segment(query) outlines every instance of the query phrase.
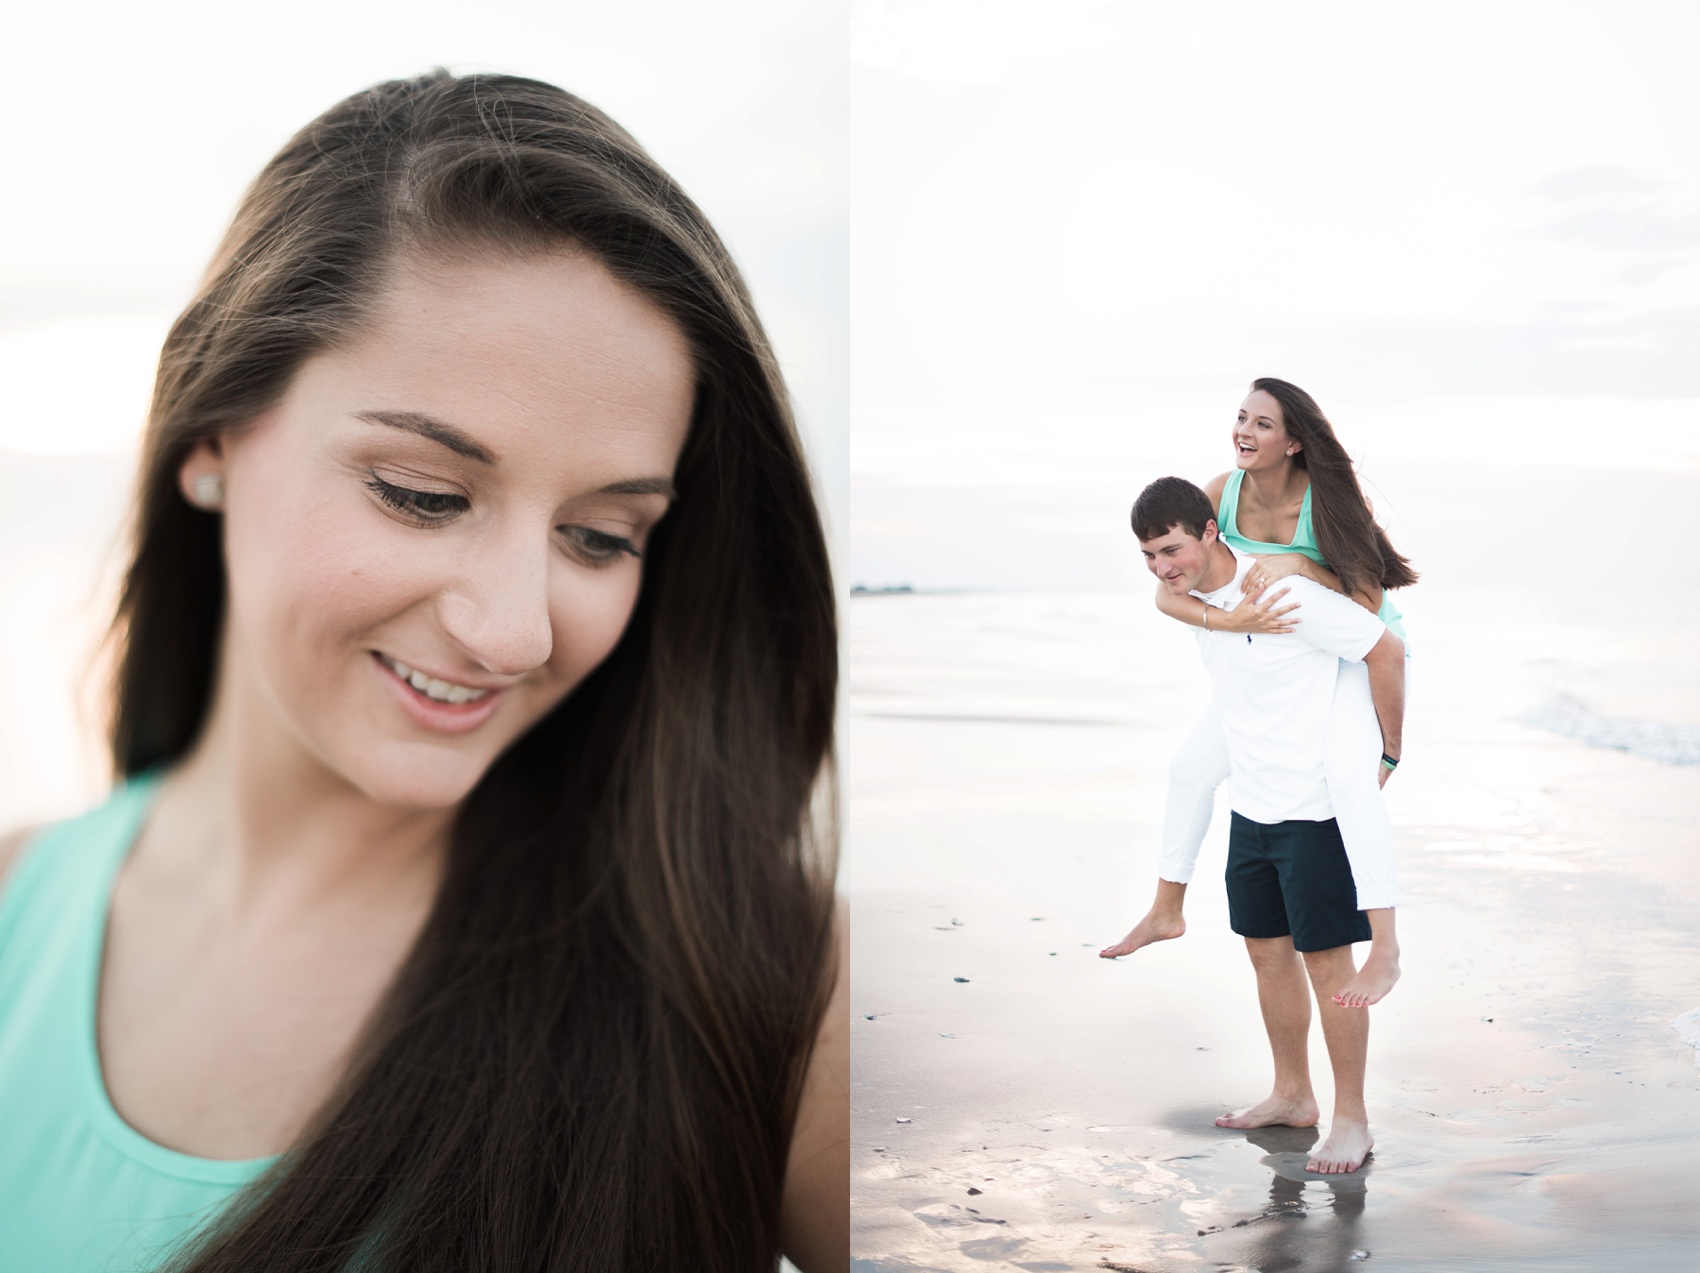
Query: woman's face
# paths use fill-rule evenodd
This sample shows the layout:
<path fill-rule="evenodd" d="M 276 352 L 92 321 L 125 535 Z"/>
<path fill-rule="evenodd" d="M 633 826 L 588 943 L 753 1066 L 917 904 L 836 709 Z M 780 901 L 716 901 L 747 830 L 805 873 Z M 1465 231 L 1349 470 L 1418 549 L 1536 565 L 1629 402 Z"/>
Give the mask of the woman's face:
<path fill-rule="evenodd" d="M 369 327 L 345 346 L 306 361 L 277 406 L 215 448 L 203 446 L 183 465 L 184 490 L 206 472 L 222 473 L 229 602 L 218 710 L 235 712 L 239 731 L 269 762 L 308 757 L 377 801 L 436 810 L 462 800 L 502 750 L 561 701 L 615 646 L 635 606 L 649 534 L 666 511 L 693 404 L 694 373 L 686 338 L 662 311 L 587 255 L 565 251 L 520 259 L 492 255 L 405 261 L 377 303 Z"/>
<path fill-rule="evenodd" d="M 1278 468 L 1300 449 L 1300 444 L 1287 433 L 1280 404 L 1273 396 L 1263 390 L 1255 390 L 1242 402 L 1232 433 L 1237 468 L 1248 471 Z"/>

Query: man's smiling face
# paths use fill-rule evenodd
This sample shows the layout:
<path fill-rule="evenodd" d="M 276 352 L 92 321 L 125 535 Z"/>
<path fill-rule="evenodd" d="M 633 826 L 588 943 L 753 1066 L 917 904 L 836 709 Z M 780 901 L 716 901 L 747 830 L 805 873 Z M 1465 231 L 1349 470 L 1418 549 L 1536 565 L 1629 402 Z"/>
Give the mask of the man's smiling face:
<path fill-rule="evenodd" d="M 1217 540 L 1217 525 L 1212 521 L 1206 524 L 1202 538 L 1193 536 L 1183 527 L 1177 524 L 1159 538 L 1139 541 L 1147 567 L 1173 594 L 1184 595 L 1198 588 L 1210 568 L 1212 549 Z"/>

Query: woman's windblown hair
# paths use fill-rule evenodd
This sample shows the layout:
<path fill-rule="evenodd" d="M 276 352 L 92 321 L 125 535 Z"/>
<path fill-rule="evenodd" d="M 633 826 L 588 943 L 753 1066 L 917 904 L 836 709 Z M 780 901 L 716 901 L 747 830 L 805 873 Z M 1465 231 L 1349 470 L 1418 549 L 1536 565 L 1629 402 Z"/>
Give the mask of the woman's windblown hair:
<path fill-rule="evenodd" d="M 241 428 L 277 401 L 303 360 L 357 333 L 395 260 L 409 253 L 586 251 L 669 315 L 691 342 L 697 379 L 693 420 L 675 478 L 679 497 L 650 540 L 639 603 L 616 650 L 571 696 L 501 756 L 467 799 L 454 828 L 446 879 L 422 933 L 364 1034 L 347 1077 L 300 1143 L 173 1262 L 183 1273 L 375 1270 L 750 1270 L 774 1265 L 783 1172 L 802 1075 L 830 979 L 831 745 L 837 673 L 835 604 L 822 528 L 777 364 L 732 259 L 696 207 L 627 133 L 582 100 L 535 80 L 437 73 L 360 92 L 309 125 L 263 170 L 163 352 L 145 446 L 134 548 L 116 623 L 115 765 L 125 775 L 182 758 L 205 723 L 225 594 L 218 523 L 177 495 L 177 470 L 198 440 Z"/>
<path fill-rule="evenodd" d="M 1254 379 L 1251 388 L 1271 394 L 1281 405 L 1286 432 L 1302 445 L 1293 460 L 1309 473 L 1313 523 L 1318 547 L 1348 593 L 1374 587 L 1387 589 L 1411 586 L 1419 578 L 1405 557 L 1395 551 L 1385 533 L 1376 522 L 1357 480 L 1353 464 L 1314 398 L 1294 384 L 1275 378 Z"/>

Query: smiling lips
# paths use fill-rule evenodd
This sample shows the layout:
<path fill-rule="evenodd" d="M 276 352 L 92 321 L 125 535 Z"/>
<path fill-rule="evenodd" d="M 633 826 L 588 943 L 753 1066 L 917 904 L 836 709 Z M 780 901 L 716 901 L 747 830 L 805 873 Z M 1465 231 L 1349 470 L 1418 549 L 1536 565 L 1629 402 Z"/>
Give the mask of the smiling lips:
<path fill-rule="evenodd" d="M 430 677 L 389 656 L 378 654 L 379 659 L 399 678 L 421 694 L 438 703 L 457 705 L 478 701 L 491 695 L 495 691 L 488 689 L 478 689 Z"/>
<path fill-rule="evenodd" d="M 494 713 L 506 694 L 506 687 L 474 687 L 432 677 L 387 655 L 372 651 L 373 665 L 407 718 L 416 726 L 433 733 L 455 735 L 479 729 Z"/>

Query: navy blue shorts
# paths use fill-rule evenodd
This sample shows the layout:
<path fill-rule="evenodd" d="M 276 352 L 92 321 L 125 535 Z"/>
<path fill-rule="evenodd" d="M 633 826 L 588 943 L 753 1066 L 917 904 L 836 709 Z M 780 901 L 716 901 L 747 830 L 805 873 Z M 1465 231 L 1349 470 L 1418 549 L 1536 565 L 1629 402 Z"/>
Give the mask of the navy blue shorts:
<path fill-rule="evenodd" d="M 1249 939 L 1290 936 L 1299 952 L 1321 951 L 1372 939 L 1366 913 L 1357 909 L 1354 880 L 1336 821 L 1292 820 L 1276 824 L 1262 824 L 1232 812 L 1226 878 L 1231 930 Z"/>

